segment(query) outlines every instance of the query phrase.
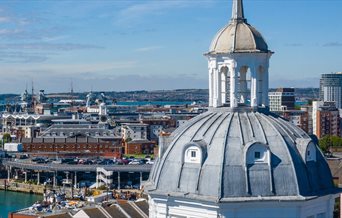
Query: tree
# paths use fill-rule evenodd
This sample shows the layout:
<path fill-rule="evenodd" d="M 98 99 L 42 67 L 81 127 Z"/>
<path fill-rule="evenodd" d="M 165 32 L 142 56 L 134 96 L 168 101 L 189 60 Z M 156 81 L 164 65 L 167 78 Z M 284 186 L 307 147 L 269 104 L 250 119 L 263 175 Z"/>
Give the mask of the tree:
<path fill-rule="evenodd" d="M 7 143 L 12 141 L 11 135 L 8 133 L 4 133 L 3 138 L 3 143 Z"/>
<path fill-rule="evenodd" d="M 319 146 L 324 153 L 329 152 L 331 147 L 342 147 L 342 138 L 337 136 L 332 136 L 329 135 L 325 136 L 320 139 L 319 140 Z"/>
<path fill-rule="evenodd" d="M 325 136 L 320 139 L 319 140 L 319 146 L 321 150 L 325 153 L 328 152 L 330 144 L 331 144 L 330 140 L 330 136 Z"/>

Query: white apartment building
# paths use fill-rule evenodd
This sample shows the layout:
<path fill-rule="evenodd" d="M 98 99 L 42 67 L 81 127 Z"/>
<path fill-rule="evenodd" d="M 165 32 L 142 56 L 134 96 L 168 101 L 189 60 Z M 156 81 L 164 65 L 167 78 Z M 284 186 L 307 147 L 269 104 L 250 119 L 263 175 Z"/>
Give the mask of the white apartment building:
<path fill-rule="evenodd" d="M 125 140 L 129 138 L 132 140 L 136 140 L 143 139 L 147 140 L 147 130 L 148 124 L 134 123 L 123 123 L 121 129 L 121 133 L 123 137 Z"/>

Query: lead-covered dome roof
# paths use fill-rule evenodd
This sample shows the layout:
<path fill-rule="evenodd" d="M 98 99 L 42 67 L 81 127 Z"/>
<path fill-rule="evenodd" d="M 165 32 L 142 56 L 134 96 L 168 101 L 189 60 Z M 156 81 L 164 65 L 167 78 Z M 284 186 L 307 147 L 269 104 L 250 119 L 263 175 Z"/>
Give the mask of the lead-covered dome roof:
<path fill-rule="evenodd" d="M 209 53 L 217 53 L 215 54 L 224 53 L 254 53 L 262 52 L 266 53 L 269 52 L 267 44 L 261 34 L 252 26 L 245 22 L 239 21 L 234 21 L 234 20 L 219 31 L 214 38 L 209 49 Z"/>
<path fill-rule="evenodd" d="M 209 49 L 209 54 L 234 53 L 266 53 L 270 52 L 268 49 L 268 45 L 260 33 L 254 27 L 247 23 L 247 21 L 244 16 L 243 4 L 242 0 L 233 0 L 232 15 L 231 21 L 223 28 L 216 34 L 212 41 L 211 45 Z"/>
<path fill-rule="evenodd" d="M 331 193 L 335 190 L 332 181 L 332 177 L 326 161 L 316 145 L 304 131 L 290 123 L 268 112 L 254 111 L 250 108 L 212 108 L 208 111 L 194 118 L 185 125 L 177 129 L 170 137 L 170 143 L 164 154 L 156 163 L 151 172 L 149 180 L 146 184 L 145 189 L 150 194 L 175 196 L 206 201 L 223 202 L 235 201 L 272 200 L 304 200 L 312 197 Z"/>

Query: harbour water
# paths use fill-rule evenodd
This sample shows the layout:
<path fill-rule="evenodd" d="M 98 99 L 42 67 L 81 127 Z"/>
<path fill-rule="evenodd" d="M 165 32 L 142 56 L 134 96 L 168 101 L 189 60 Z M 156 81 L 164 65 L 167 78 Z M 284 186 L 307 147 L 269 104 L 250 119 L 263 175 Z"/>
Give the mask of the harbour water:
<path fill-rule="evenodd" d="M 8 217 L 8 213 L 20 209 L 31 206 L 34 203 L 39 200 L 42 200 L 43 197 L 41 195 L 37 195 L 33 194 L 16 192 L 6 191 L 0 190 L 0 218 L 6 218 Z"/>
<path fill-rule="evenodd" d="M 126 106 L 139 106 L 154 105 L 158 105 L 162 106 L 169 105 L 183 105 L 187 104 L 189 105 L 194 102 L 188 101 L 127 101 L 121 102 L 121 101 L 116 103 L 117 105 Z"/>

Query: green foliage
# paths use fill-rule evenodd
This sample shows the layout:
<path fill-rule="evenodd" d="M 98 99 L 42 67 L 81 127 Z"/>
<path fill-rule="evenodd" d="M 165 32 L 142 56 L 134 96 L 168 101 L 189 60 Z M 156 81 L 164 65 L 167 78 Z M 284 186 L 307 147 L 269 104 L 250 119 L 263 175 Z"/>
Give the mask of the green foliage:
<path fill-rule="evenodd" d="M 139 159 L 143 159 L 146 158 L 147 155 L 151 157 L 153 159 L 154 158 L 154 154 L 127 154 L 123 156 L 126 158 L 130 158 L 132 156 L 135 158 Z"/>
<path fill-rule="evenodd" d="M 3 138 L 3 143 L 7 143 L 12 141 L 11 135 L 8 133 L 4 133 Z"/>
<path fill-rule="evenodd" d="M 100 190 L 106 190 L 108 188 L 104 185 L 101 186 L 97 188 Z"/>
<path fill-rule="evenodd" d="M 33 180 L 29 180 L 25 183 L 28 184 L 37 184 L 37 181 Z"/>
<path fill-rule="evenodd" d="M 301 105 L 295 105 L 295 110 L 301 110 Z"/>
<path fill-rule="evenodd" d="M 337 136 L 332 136 L 326 135 L 328 136 L 325 136 L 320 139 L 319 140 L 319 146 L 324 153 L 329 152 L 329 149 L 332 147 L 342 147 L 342 138 Z"/>

